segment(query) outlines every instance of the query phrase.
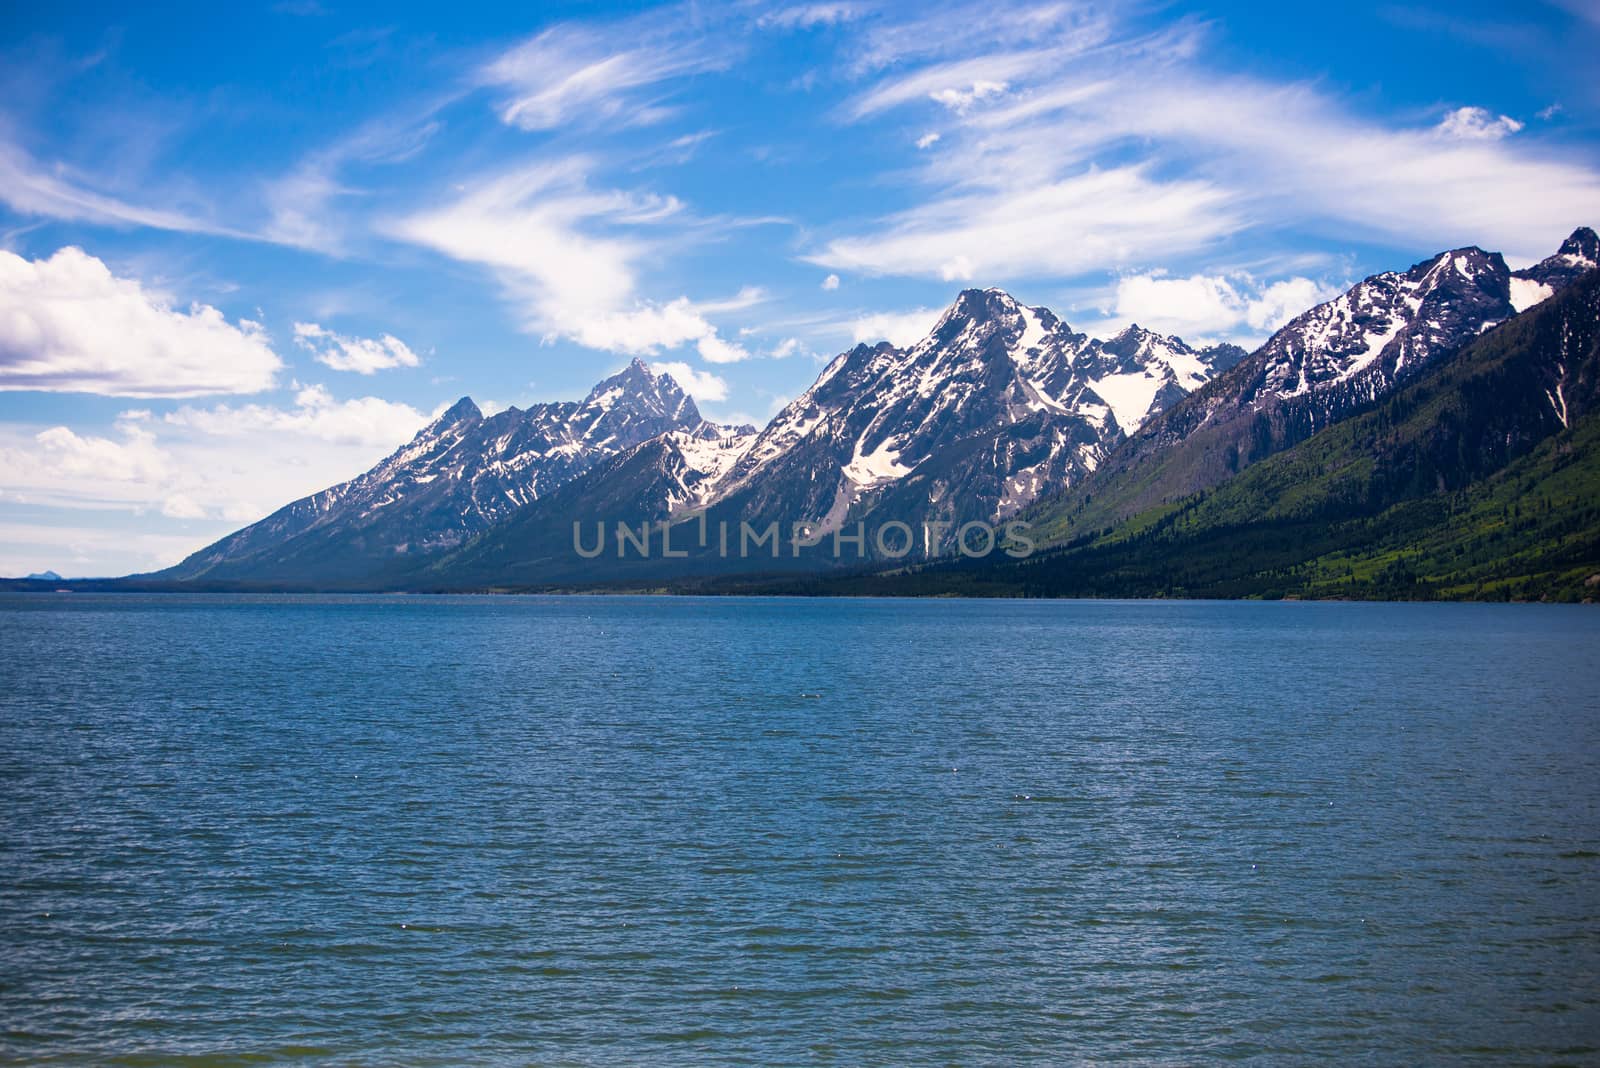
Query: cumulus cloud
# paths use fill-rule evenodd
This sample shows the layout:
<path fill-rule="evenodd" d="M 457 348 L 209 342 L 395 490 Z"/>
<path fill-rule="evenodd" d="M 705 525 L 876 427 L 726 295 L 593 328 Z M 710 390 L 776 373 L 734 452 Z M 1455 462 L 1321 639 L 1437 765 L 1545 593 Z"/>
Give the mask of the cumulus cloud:
<path fill-rule="evenodd" d="M 1483 107 L 1467 106 L 1450 111 L 1435 129 L 1444 136 L 1461 140 L 1499 140 L 1520 131 L 1525 124 L 1506 115 L 1497 116 Z"/>
<path fill-rule="evenodd" d="M 697 402 L 719 402 L 728 398 L 728 382 L 715 374 L 698 370 L 681 361 L 663 361 L 651 363 L 651 369 L 659 374 L 668 374 Z"/>
<path fill-rule="evenodd" d="M 171 470 L 170 459 L 156 444 L 154 435 L 147 428 L 132 422 L 119 422 L 119 438 L 93 435 L 81 435 L 64 426 L 55 426 L 39 432 L 34 439 L 46 466 L 68 479 L 88 477 L 118 481 L 150 481 L 165 478 Z"/>
<path fill-rule="evenodd" d="M 315 323 L 295 322 L 294 327 L 296 344 L 314 354 L 316 360 L 332 369 L 370 375 L 380 370 L 404 366 L 414 367 L 419 365 L 420 359 L 406 344 L 388 333 L 376 338 L 363 338 L 347 336 L 330 331 Z"/>
<path fill-rule="evenodd" d="M 711 363 L 730 363 L 742 361 L 750 357 L 749 351 L 740 345 L 726 341 L 714 334 L 700 338 L 697 342 L 697 349 L 702 358 Z"/>
<path fill-rule="evenodd" d="M 872 343 L 887 340 L 898 347 L 908 347 L 923 339 L 930 332 L 942 313 L 941 309 L 920 307 L 909 311 L 874 313 L 860 317 L 847 324 L 853 343 Z"/>
<path fill-rule="evenodd" d="M 205 409 L 186 405 L 163 417 L 163 423 L 219 438 L 241 438 L 261 433 L 308 438 L 324 442 L 377 448 L 392 447 L 405 441 L 427 422 L 425 415 L 408 405 L 370 396 L 337 401 L 323 385 L 300 386 L 291 408 L 256 404 L 240 405 L 219 404 Z"/>
<path fill-rule="evenodd" d="M 171 544 L 163 558 L 144 561 L 141 566 L 165 565 L 240 524 L 258 519 L 284 504 L 357 475 L 410 438 L 427 422 L 427 416 L 409 406 L 373 397 L 337 400 L 322 386 L 301 387 L 288 404 L 184 406 L 158 419 L 146 411 L 126 411 L 108 427 L 88 429 L 57 425 L 0 424 L 0 497 L 63 510 L 157 515 L 191 523 L 196 533 Z"/>
<path fill-rule="evenodd" d="M 821 283 L 821 288 L 825 291 L 836 291 L 839 287 L 841 283 L 840 277 L 836 274 L 828 274 Z"/>
<path fill-rule="evenodd" d="M 917 138 L 915 145 L 920 150 L 925 150 L 931 147 L 941 139 L 941 133 L 930 131 Z"/>
<path fill-rule="evenodd" d="M 1097 328 L 1104 330 L 1134 322 L 1162 333 L 1179 335 L 1191 340 L 1259 336 L 1271 332 L 1302 311 L 1337 294 L 1339 288 L 1298 276 L 1263 285 L 1248 274 L 1222 275 L 1196 275 L 1169 278 L 1157 273 L 1127 276 L 1116 284 L 1114 320 Z"/>
<path fill-rule="evenodd" d="M 147 290 L 138 279 L 116 277 L 105 263 L 75 247 L 65 247 L 46 260 L 29 260 L 0 250 L 0 390 L 32 390 L 142 397 L 187 397 L 224 393 L 254 393 L 270 388 L 282 364 L 260 324 L 243 319 L 231 324 L 218 309 L 197 302 L 181 310 L 164 294 Z"/>
<path fill-rule="evenodd" d="M 393 235 L 493 270 L 511 298 L 525 311 L 524 328 L 547 337 L 564 337 L 590 348 L 632 355 L 653 355 L 694 341 L 721 363 L 743 358 L 737 346 L 718 343 L 718 331 L 705 314 L 745 306 L 763 298 L 759 290 L 747 288 L 731 301 L 696 305 L 684 296 L 664 303 L 638 298 L 635 264 L 655 248 L 644 232 L 679 216 L 683 206 L 675 198 L 589 189 L 583 178 L 591 162 L 581 156 L 513 171 L 472 185 L 455 202 L 393 222 L 388 228 Z"/>

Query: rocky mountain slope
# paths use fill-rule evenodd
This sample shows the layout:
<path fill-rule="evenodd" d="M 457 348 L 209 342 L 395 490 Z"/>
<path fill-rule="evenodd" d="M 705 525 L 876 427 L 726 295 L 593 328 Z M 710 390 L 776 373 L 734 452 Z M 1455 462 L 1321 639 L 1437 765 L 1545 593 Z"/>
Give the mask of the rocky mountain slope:
<path fill-rule="evenodd" d="M 796 523 L 806 525 L 816 537 L 861 522 L 873 527 L 897 519 L 920 531 L 924 522 L 950 524 L 923 552 L 937 554 L 965 521 L 999 522 L 1045 494 L 1086 476 L 1127 433 L 1245 355 L 1233 345 L 1196 350 L 1181 341 L 1132 326 L 1106 342 L 1075 332 L 1047 309 L 1026 307 L 1001 290 L 963 291 L 923 340 L 903 350 L 887 343 L 856 346 L 831 362 L 811 388 L 784 408 L 757 436 L 734 436 L 690 448 L 676 435 L 644 443 L 587 475 L 427 570 L 427 581 L 470 575 L 473 582 L 528 581 L 593 570 L 573 558 L 571 522 L 675 522 L 693 525 L 692 535 L 677 536 L 697 556 L 701 524 L 764 527 L 776 522 L 787 539 Z M 650 570 L 612 561 L 605 566 L 612 577 Z M 738 566 L 722 559 L 706 568 Z"/>
<path fill-rule="evenodd" d="M 1034 515 L 1056 540 L 1118 522 L 1140 511 L 1222 483 L 1250 465 L 1291 446 L 1388 396 L 1397 386 L 1490 329 L 1557 292 L 1600 262 L 1594 230 L 1576 230 L 1553 256 L 1520 272 L 1509 271 L 1500 255 L 1471 247 L 1444 252 L 1403 272 L 1374 274 L 1335 299 L 1307 310 L 1280 329 L 1257 352 L 1141 428 L 1094 475 Z"/>
<path fill-rule="evenodd" d="M 359 477 L 290 504 L 265 519 L 200 550 L 175 567 L 150 578 L 185 580 L 322 583 L 355 580 L 407 566 L 409 560 L 454 548 L 604 460 L 666 433 L 710 434 L 695 405 L 669 375 L 657 375 L 637 359 L 622 371 L 596 385 L 584 400 L 506 409 L 487 418 L 469 398 L 462 398 L 396 452 Z"/>
<path fill-rule="evenodd" d="M 1043 308 L 1027 308 L 999 289 L 963 291 L 925 338 L 909 348 L 860 345 L 834 359 L 811 388 L 781 411 L 719 483 L 712 501 L 719 512 L 752 520 L 813 521 L 821 532 L 876 515 L 915 520 L 995 521 L 1014 514 L 1043 494 L 1082 479 L 1128 434 L 1244 355 L 1229 345 L 1198 351 L 1175 339 L 1132 326 L 1110 341 L 1088 338 Z"/>
<path fill-rule="evenodd" d="M 1228 481 L 1254 465 L 1379 404 L 1480 337 L 1543 307 L 1600 261 L 1595 232 L 1581 228 L 1541 264 L 1512 273 L 1499 255 L 1471 247 L 1444 252 L 1403 272 L 1380 273 L 1293 319 L 1253 354 L 1225 344 L 1203 349 L 1133 326 L 1110 340 L 1094 339 L 996 289 L 963 291 L 926 337 L 912 346 L 860 345 L 840 355 L 763 429 L 713 426 L 668 376 L 657 376 L 638 361 L 596 386 L 586 399 L 484 415 L 465 397 L 385 461 L 358 478 L 292 504 L 150 579 L 327 588 L 428 588 L 585 581 L 600 565 L 573 551 L 573 523 L 666 523 L 702 531 L 709 525 L 806 526 L 813 535 L 892 523 L 944 525 L 916 547 L 921 558 L 949 551 L 960 523 L 1027 517 L 1047 542 L 1076 539 Z M 611 577 L 721 570 L 698 532 L 684 564 L 609 565 Z"/>
<path fill-rule="evenodd" d="M 1021 561 L 957 561 L 903 574 L 764 588 L 762 592 L 1140 597 L 1309 596 L 1313 597 L 1600 600 L 1600 271 L 1591 270 L 1556 295 L 1413 376 L 1384 401 L 1254 465 L 1222 485 L 1147 509 L 1101 534 L 1085 534 L 1067 546 Z"/>

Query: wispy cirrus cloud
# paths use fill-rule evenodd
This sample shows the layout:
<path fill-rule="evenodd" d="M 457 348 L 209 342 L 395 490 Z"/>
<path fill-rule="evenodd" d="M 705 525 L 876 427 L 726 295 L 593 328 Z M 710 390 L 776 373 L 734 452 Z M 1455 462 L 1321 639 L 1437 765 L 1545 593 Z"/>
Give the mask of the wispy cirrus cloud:
<path fill-rule="evenodd" d="M 92 188 L 86 178 L 64 165 L 43 166 L 16 143 L 0 138 L 0 200 L 15 212 L 26 215 L 123 227 L 138 227 L 187 233 L 247 236 L 242 233 L 181 211 L 138 204 Z"/>
<path fill-rule="evenodd" d="M 653 254 L 664 237 L 651 231 L 682 216 L 685 207 L 674 197 L 589 188 L 585 178 L 593 163 L 586 157 L 573 157 L 524 167 L 473 183 L 452 202 L 389 222 L 387 229 L 393 236 L 490 269 L 521 312 L 525 330 L 552 338 L 565 338 L 592 349 L 637 355 L 652 355 L 692 343 L 707 362 L 725 363 L 745 359 L 750 353 L 720 337 L 707 315 L 741 306 L 758 292 L 748 289 L 732 301 L 697 305 L 685 296 L 655 301 L 639 296 L 637 264 Z"/>
<path fill-rule="evenodd" d="M 363 191 L 351 184 L 345 172 L 358 165 L 399 165 L 421 153 L 442 127 L 436 114 L 454 100 L 456 94 L 445 94 L 413 107 L 363 124 L 351 133 L 305 155 L 285 173 L 261 183 L 261 199 L 268 215 L 258 231 L 263 240 L 335 256 L 350 255 L 360 230 L 344 206 L 361 198 Z"/>
<path fill-rule="evenodd" d="M 1558 240 L 1580 221 L 1600 216 L 1600 174 L 1586 161 L 1548 145 L 1505 136 L 1521 128 L 1519 121 L 1478 108 L 1459 109 L 1437 128 L 1366 118 L 1315 85 L 1217 73 L 1204 63 L 1203 28 L 1184 23 L 1150 35 L 1098 20 L 1083 23 L 1080 48 L 1023 48 L 931 29 L 925 15 L 909 22 L 943 42 L 941 53 L 919 65 L 903 61 L 859 92 L 842 113 L 852 122 L 903 122 L 907 139 L 925 128 L 931 114 L 943 114 L 939 152 L 925 154 L 906 187 L 909 205 L 873 224 L 826 241 L 806 259 L 825 267 L 867 273 L 997 281 L 1024 276 L 1069 276 L 1094 269 L 1156 267 L 1222 242 L 1268 235 L 1280 228 L 1307 229 L 1429 247 L 1481 242 L 1524 258 Z M 1035 18 L 1058 17 L 1063 5 L 1034 5 Z M 1006 88 L 979 93 L 983 82 Z"/>
<path fill-rule="evenodd" d="M 497 113 L 505 124 L 527 131 L 551 130 L 568 125 L 649 125 L 672 113 L 663 100 L 669 84 L 702 72 L 724 69 L 732 62 L 735 41 L 724 39 L 713 42 L 693 30 L 688 19 L 649 12 L 609 26 L 568 23 L 558 24 L 508 49 L 482 68 L 477 77 L 481 84 L 502 91 Z"/>
<path fill-rule="evenodd" d="M 764 28 L 808 30 L 847 23 L 864 17 L 868 12 L 866 5 L 846 2 L 825 2 L 794 5 L 773 10 L 759 16 L 757 24 Z"/>
<path fill-rule="evenodd" d="M 828 268 L 874 274 L 922 275 L 953 282 L 988 281 L 1034 274 L 1069 275 L 1142 261 L 1160 250 L 1170 255 L 1195 251 L 1233 232 L 1242 223 L 1227 190 L 1201 180 L 1163 181 L 1152 176 L 1144 165 L 1092 170 L 1026 188 L 948 193 L 891 217 L 885 226 L 859 236 L 838 238 L 807 259 Z"/>

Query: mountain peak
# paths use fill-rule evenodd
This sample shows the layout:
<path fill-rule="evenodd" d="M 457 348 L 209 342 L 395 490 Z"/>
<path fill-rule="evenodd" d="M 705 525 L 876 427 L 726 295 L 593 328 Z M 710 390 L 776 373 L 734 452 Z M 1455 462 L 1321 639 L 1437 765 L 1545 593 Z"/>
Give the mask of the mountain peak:
<path fill-rule="evenodd" d="M 634 358 L 625 368 L 595 385 L 583 402 L 584 407 L 598 408 L 603 411 L 624 410 L 651 417 L 663 417 L 686 426 L 698 424 L 700 417 L 693 400 L 686 394 L 670 374 L 653 372 L 640 358 Z"/>
<path fill-rule="evenodd" d="M 647 396 L 659 391 L 663 378 L 670 382 L 670 377 L 658 376 L 639 358 L 634 358 L 621 370 L 597 383 L 587 396 L 585 403 L 591 403 L 609 393 L 616 397 L 632 397 Z"/>
<path fill-rule="evenodd" d="M 1022 305 L 1008 293 L 998 288 L 983 289 L 971 288 L 960 292 L 933 327 L 928 337 L 940 344 L 945 344 L 964 331 L 975 329 L 995 321 L 1012 320 L 1022 312 Z"/>
<path fill-rule="evenodd" d="M 1011 295 L 1003 289 L 991 287 L 986 289 L 973 288 L 961 291 L 946 314 L 960 314 L 984 320 L 998 313 L 1007 313 L 1014 312 L 1021 307 L 1020 303 Z"/>
<path fill-rule="evenodd" d="M 436 432 L 453 426 L 479 421 L 482 417 L 482 412 L 469 396 L 463 396 L 433 421 L 425 432 Z"/>
<path fill-rule="evenodd" d="M 1600 265 L 1600 237 L 1594 229 L 1585 226 L 1576 228 L 1558 249 L 1557 255 L 1570 256 L 1587 261 L 1592 265 Z"/>

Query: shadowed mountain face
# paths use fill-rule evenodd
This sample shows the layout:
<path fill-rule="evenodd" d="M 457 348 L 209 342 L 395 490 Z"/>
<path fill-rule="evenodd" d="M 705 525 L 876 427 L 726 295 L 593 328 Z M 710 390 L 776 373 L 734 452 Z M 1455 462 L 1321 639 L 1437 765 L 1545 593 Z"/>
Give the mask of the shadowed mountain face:
<path fill-rule="evenodd" d="M 598 384 L 583 401 L 542 404 L 523 410 L 511 408 L 486 418 L 470 399 L 462 398 L 402 448 L 359 477 L 286 506 L 265 519 L 196 553 L 158 578 L 300 584 L 356 580 L 406 566 L 407 560 L 455 547 L 604 460 L 669 431 L 698 429 L 704 424 L 693 402 L 668 375 L 656 375 L 637 359 L 622 371 Z"/>
<path fill-rule="evenodd" d="M 1403 272 L 1388 272 L 1367 278 L 1345 293 L 1296 317 L 1241 363 L 1145 425 L 1093 475 L 1039 513 L 1055 536 L 1108 525 L 1152 506 L 1218 485 L 1253 463 L 1293 445 L 1389 395 L 1399 385 L 1492 328 L 1560 290 L 1596 264 L 1596 234 L 1587 227 L 1574 232 L 1555 255 L 1524 271 L 1510 272 L 1500 255 L 1471 247 L 1442 253 Z"/>

